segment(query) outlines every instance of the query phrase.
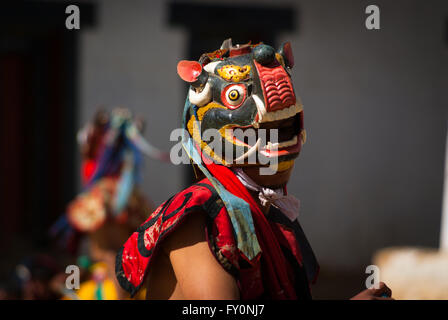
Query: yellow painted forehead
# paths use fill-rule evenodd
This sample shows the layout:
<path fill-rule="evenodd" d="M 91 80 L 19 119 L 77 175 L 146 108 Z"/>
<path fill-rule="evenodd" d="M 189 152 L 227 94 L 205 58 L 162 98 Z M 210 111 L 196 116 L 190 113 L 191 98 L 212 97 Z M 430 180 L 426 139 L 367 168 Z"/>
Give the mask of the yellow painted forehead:
<path fill-rule="evenodd" d="M 225 65 L 217 70 L 218 74 L 224 79 L 227 81 L 235 82 L 239 82 L 245 80 L 249 77 L 251 68 L 249 65 L 242 66 L 232 65 Z"/>

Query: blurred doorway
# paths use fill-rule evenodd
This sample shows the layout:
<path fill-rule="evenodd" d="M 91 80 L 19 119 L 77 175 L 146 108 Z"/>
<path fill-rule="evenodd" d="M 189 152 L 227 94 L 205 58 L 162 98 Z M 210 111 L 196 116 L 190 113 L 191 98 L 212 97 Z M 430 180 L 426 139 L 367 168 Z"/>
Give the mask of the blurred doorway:
<path fill-rule="evenodd" d="M 66 204 L 75 193 L 76 174 L 75 169 L 77 102 L 77 90 L 78 36 L 80 31 L 70 31 L 65 28 L 65 8 L 68 4 L 47 2 L 29 2 L 15 1 L 0 3 L 0 145 L 2 152 L 0 163 L 2 182 L 0 225 L 0 244 L 3 253 L 13 255 L 8 259 L 2 258 L 3 262 L 13 263 L 16 257 L 31 251 L 41 249 L 49 245 L 48 228 L 63 211 Z M 81 26 L 88 26 L 93 24 L 93 5 L 81 4 Z M 0 269 L 10 268 L 1 264 Z"/>

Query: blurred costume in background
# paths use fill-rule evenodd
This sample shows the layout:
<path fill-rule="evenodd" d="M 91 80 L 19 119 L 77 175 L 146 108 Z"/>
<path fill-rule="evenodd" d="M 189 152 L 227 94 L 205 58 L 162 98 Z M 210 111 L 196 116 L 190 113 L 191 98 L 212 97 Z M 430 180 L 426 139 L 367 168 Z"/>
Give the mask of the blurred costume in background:
<path fill-rule="evenodd" d="M 64 287 L 66 275 L 61 267 L 55 259 L 49 255 L 45 254 L 34 254 L 25 258 L 17 265 L 4 290 L 6 294 L 2 299 L 25 300 L 50 300 L 59 299 L 65 295 L 70 294 Z"/>
<path fill-rule="evenodd" d="M 141 180 L 141 170 L 143 162 L 143 154 L 147 154 L 153 158 L 164 161 L 168 160 L 168 156 L 150 145 L 142 136 L 143 122 L 138 119 L 134 119 L 128 110 L 119 108 L 109 113 L 102 111 L 97 112 L 93 121 L 80 131 L 78 135 L 78 141 L 81 147 L 82 159 L 81 173 L 84 186 L 84 191 L 75 198 L 67 207 L 66 213 L 55 225 L 52 230 L 53 235 L 63 235 L 64 246 L 72 252 L 76 251 L 81 235 L 87 235 L 89 242 L 89 257 L 95 262 L 102 262 L 92 270 L 93 277 L 92 282 L 86 283 L 87 288 L 91 288 L 93 283 L 98 284 L 97 294 L 86 294 L 89 290 L 81 284 L 79 298 L 117 299 L 121 297 L 119 285 L 111 286 L 116 281 L 114 275 L 115 254 L 125 239 L 146 219 L 153 208 L 138 188 L 138 184 Z"/>
<path fill-rule="evenodd" d="M 108 266 L 104 263 L 100 262 L 91 266 L 91 275 L 90 279 L 82 283 L 79 289 L 76 294 L 80 300 L 115 300 L 119 299 L 115 286 L 114 281 L 109 278 L 108 273 Z M 71 298 L 69 297 L 65 297 L 66 299 Z"/>
<path fill-rule="evenodd" d="M 224 42 L 219 50 L 203 54 L 198 61 L 180 61 L 177 67 L 179 76 L 190 85 L 183 113 L 183 125 L 186 131 L 183 141 L 183 146 L 195 167 L 199 169 L 205 178 L 169 199 L 156 209 L 128 240 L 117 256 L 116 274 L 120 285 L 134 296 L 145 282 L 154 252 L 166 235 L 173 232 L 189 213 L 200 211 L 207 213 L 206 237 L 212 252 L 223 268 L 233 275 L 237 282 L 242 299 L 311 299 L 309 286 L 317 277 L 318 267 L 315 257 L 297 219 L 299 201 L 286 193 L 286 187 L 274 190 L 257 185 L 241 170 L 246 166 L 260 167 L 267 166 L 265 160 L 278 159 L 277 173 L 291 169 L 305 139 L 302 104 L 294 92 L 290 76 L 294 61 L 290 44 L 286 43 L 277 51 L 265 44 L 249 44 L 233 46 L 229 38 Z M 267 135 L 263 145 L 260 129 L 278 129 L 278 141 Z M 252 196 L 257 194 L 262 203 L 269 202 L 271 206 L 266 216 Z M 216 140 L 206 139 L 204 134 L 209 129 L 213 129 L 220 134 L 217 145 Z M 243 132 L 248 129 L 252 130 L 251 140 L 237 137 L 238 129 Z M 255 155 L 255 162 L 248 162 Z"/>

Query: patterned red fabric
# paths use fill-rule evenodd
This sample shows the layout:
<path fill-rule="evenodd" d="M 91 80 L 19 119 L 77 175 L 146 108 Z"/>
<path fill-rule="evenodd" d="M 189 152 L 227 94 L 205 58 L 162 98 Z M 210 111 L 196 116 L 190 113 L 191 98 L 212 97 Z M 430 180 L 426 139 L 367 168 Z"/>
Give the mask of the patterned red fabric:
<path fill-rule="evenodd" d="M 209 218 L 207 224 L 206 237 L 212 252 L 219 263 L 236 278 L 239 287 L 241 299 L 255 299 L 264 296 L 272 298 L 282 298 L 272 293 L 271 282 L 272 273 L 268 270 L 274 266 L 265 265 L 268 260 L 263 255 L 253 263 L 249 263 L 238 250 L 233 233 L 233 228 L 224 205 L 209 181 L 205 179 L 200 182 L 182 191 L 171 198 L 158 207 L 127 241 L 117 255 L 116 268 L 117 279 L 122 287 L 133 295 L 137 293 L 143 283 L 154 254 L 165 237 L 177 227 L 190 213 L 199 211 L 206 212 Z M 302 262 L 302 257 L 300 249 L 289 230 L 280 227 L 275 223 L 271 223 L 272 233 L 279 237 L 281 244 L 288 248 L 297 261 Z M 293 268 L 289 265 L 285 269 L 288 273 L 287 277 L 294 283 Z M 262 242 L 267 240 L 262 233 L 257 232 L 257 236 L 262 238 Z"/>
<path fill-rule="evenodd" d="M 235 272 L 238 267 L 238 261 L 235 242 L 230 221 L 221 200 L 209 182 L 205 179 L 199 183 L 192 186 L 177 194 L 159 206 L 141 226 L 131 236 L 124 245 L 117 256 L 116 269 L 117 278 L 121 286 L 133 295 L 138 291 L 142 284 L 154 253 L 158 249 L 158 245 L 189 214 L 193 212 L 203 211 L 213 218 L 213 223 L 208 228 L 206 235 L 211 248 L 220 263 L 230 272 Z"/>
<path fill-rule="evenodd" d="M 281 251 L 280 245 L 266 217 L 248 191 L 235 175 L 230 169 L 221 165 L 211 163 L 206 165 L 211 174 L 219 180 L 225 187 L 228 191 L 241 198 L 249 204 L 251 210 L 258 241 L 263 254 L 267 288 L 274 299 L 296 299 L 297 297 L 293 285 L 293 280 L 288 272 L 287 262 Z"/>

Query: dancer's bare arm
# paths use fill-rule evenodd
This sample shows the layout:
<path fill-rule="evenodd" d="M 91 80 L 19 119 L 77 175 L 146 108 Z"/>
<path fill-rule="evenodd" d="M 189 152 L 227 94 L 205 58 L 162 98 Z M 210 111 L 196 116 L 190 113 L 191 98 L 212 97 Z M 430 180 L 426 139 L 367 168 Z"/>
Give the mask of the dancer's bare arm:
<path fill-rule="evenodd" d="M 170 260 L 179 286 L 180 286 L 184 299 L 221 299 L 226 300 L 239 299 L 239 291 L 235 279 L 221 266 L 213 255 L 208 245 L 205 235 L 206 217 L 204 213 L 200 212 L 195 212 L 190 214 L 177 230 L 173 234 L 168 236 L 164 245 L 164 249 Z"/>

